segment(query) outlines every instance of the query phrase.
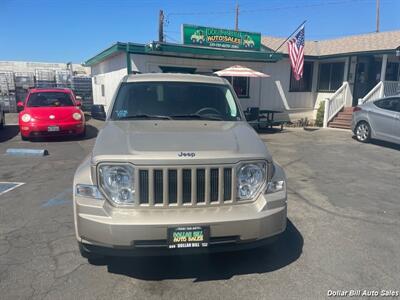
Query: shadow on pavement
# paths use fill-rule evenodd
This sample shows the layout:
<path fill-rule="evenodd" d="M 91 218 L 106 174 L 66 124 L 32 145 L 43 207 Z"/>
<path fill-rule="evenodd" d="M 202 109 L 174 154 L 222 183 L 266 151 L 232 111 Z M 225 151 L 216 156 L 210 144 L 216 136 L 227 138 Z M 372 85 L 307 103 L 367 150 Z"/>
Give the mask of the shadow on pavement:
<path fill-rule="evenodd" d="M 284 129 L 281 130 L 281 128 L 274 127 L 272 128 L 255 128 L 256 132 L 260 134 L 270 134 L 283 133 L 287 133 L 288 131 Z"/>
<path fill-rule="evenodd" d="M 119 257 L 109 258 L 104 261 L 107 266 L 110 273 L 120 274 L 139 279 L 146 280 L 156 280 L 194 278 L 197 281 L 204 281 L 228 279 L 236 275 L 251 274 L 259 274 L 274 271 L 284 267 L 296 261 L 301 256 L 303 245 L 303 238 L 301 234 L 289 219 L 286 231 L 272 244 L 251 250 L 204 255 L 149 257 L 143 257 L 125 258 Z"/>
<path fill-rule="evenodd" d="M 400 144 L 397 144 L 384 141 L 372 139 L 370 142 L 372 144 L 378 146 L 384 147 L 395 150 L 399 150 L 400 152 Z M 352 139 L 358 142 L 355 136 L 353 136 Z"/>
<path fill-rule="evenodd" d="M 4 142 L 10 140 L 19 134 L 19 126 L 17 125 L 7 125 L 0 129 L 0 142 Z"/>
<path fill-rule="evenodd" d="M 395 150 L 400 150 L 400 145 L 398 144 L 388 142 L 384 141 L 376 140 L 372 140 L 371 143 L 372 144 L 379 146 L 385 147 L 388 148 Z"/>

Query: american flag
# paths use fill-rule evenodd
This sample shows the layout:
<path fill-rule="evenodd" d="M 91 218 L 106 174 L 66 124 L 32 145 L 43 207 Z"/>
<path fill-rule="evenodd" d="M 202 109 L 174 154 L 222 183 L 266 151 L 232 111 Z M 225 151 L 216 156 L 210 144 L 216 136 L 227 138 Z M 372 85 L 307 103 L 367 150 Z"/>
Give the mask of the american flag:
<path fill-rule="evenodd" d="M 300 80 L 301 79 L 303 75 L 304 57 L 304 26 L 302 26 L 302 27 L 299 31 L 293 38 L 289 40 L 288 45 L 288 51 L 291 63 L 292 70 L 295 78 L 296 80 Z"/>

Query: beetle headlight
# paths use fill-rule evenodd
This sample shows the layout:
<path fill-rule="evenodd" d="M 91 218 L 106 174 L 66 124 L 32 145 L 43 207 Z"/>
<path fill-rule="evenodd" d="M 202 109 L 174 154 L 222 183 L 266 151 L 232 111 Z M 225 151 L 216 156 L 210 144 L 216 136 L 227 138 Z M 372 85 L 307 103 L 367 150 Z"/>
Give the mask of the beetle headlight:
<path fill-rule="evenodd" d="M 76 112 L 72 114 L 73 119 L 78 121 L 82 119 L 82 115 L 80 113 Z"/>
<path fill-rule="evenodd" d="M 99 183 L 102 191 L 106 194 L 107 198 L 116 204 L 121 205 L 129 205 L 134 204 L 135 189 L 134 188 L 134 170 L 132 166 L 128 165 L 101 165 L 99 169 Z"/>
<path fill-rule="evenodd" d="M 29 122 L 31 120 L 31 116 L 28 114 L 26 113 L 22 115 L 21 120 L 24 122 Z"/>
<path fill-rule="evenodd" d="M 247 200 L 253 198 L 260 189 L 264 184 L 266 180 L 266 162 L 261 162 L 259 163 L 247 163 L 240 166 L 237 172 L 237 195 L 238 199 L 243 200 Z"/>

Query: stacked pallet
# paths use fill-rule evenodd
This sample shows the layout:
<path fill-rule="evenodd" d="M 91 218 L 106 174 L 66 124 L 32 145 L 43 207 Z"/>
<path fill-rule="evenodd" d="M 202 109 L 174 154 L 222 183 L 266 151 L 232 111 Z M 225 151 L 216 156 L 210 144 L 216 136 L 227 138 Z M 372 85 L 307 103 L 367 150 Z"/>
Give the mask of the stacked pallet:
<path fill-rule="evenodd" d="M 92 82 L 91 77 L 85 76 L 73 76 L 72 79 L 72 84 L 71 88 L 72 88 L 76 96 L 78 96 L 82 98 L 82 106 L 83 110 L 90 110 L 93 103 L 92 88 Z"/>
<path fill-rule="evenodd" d="M 56 87 L 55 75 L 55 71 L 53 70 L 46 69 L 40 70 L 42 69 L 36 69 L 35 72 L 35 77 L 36 81 L 35 83 L 35 87 L 40 88 L 52 88 Z"/>
<path fill-rule="evenodd" d="M 55 77 L 56 87 L 61 88 L 71 88 L 72 78 L 72 74 L 70 70 L 56 70 L 55 73 Z"/>
<path fill-rule="evenodd" d="M 0 101 L 3 105 L 5 113 L 6 112 L 17 112 L 16 99 L 15 94 L 13 93 L 11 93 L 7 95 L 3 94 L 1 95 L 0 93 Z"/>
<path fill-rule="evenodd" d="M 35 86 L 35 80 L 34 73 L 32 72 L 16 72 L 15 75 L 15 81 L 16 101 L 23 101 L 25 100 L 28 93 L 29 89 Z"/>
<path fill-rule="evenodd" d="M 16 111 L 15 90 L 14 74 L 13 72 L 5 71 L 1 71 L 0 74 L 0 103 L 1 101 L 6 112 L 12 112 Z"/>

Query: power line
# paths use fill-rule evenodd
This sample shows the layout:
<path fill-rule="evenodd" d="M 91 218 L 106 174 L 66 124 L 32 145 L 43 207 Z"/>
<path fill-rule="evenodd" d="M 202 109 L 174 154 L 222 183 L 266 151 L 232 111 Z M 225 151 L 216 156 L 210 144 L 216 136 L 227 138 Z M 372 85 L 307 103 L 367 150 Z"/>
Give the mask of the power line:
<path fill-rule="evenodd" d="M 267 11 L 290 9 L 306 8 L 313 7 L 320 7 L 334 5 L 349 4 L 353 4 L 359 2 L 373 2 L 373 0 L 344 0 L 340 1 L 334 1 L 318 3 L 298 5 L 277 6 L 265 8 L 249 9 L 240 10 L 240 13 L 255 13 Z M 236 14 L 236 8 L 228 10 L 222 11 L 187 12 L 172 12 L 167 14 L 167 17 L 172 16 L 180 16 L 203 15 L 221 15 Z"/>
<path fill-rule="evenodd" d="M 164 34 L 165 37 L 175 42 L 176 43 L 180 43 L 180 41 L 166 34 Z"/>

